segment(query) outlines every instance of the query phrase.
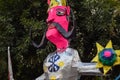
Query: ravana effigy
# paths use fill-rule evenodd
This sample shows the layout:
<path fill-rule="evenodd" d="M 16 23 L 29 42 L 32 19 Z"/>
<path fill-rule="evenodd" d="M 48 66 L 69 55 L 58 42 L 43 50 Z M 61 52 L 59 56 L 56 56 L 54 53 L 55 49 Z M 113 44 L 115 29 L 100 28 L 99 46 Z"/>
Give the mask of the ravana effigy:
<path fill-rule="evenodd" d="M 43 48 L 41 47 L 45 45 L 45 42 L 49 41 L 56 46 L 56 51 L 52 53 L 49 54 L 45 60 L 43 66 L 45 75 L 45 79 L 48 80 L 77 80 L 77 75 L 78 73 L 77 68 L 76 68 L 72 66 L 80 60 L 79 57 L 77 50 L 70 48 L 69 49 L 70 42 L 69 40 L 74 30 L 74 16 L 72 16 L 72 21 L 71 21 L 70 20 L 71 14 L 73 15 L 72 11 L 71 10 L 69 5 L 68 7 L 66 0 L 48 0 L 48 2 L 47 2 L 49 6 L 47 11 L 48 15 L 47 19 L 46 21 L 48 26 L 46 30 L 42 40 L 41 43 L 37 45 L 34 41 L 32 41 L 33 45 L 38 48 Z M 69 28 L 72 25 L 73 27 L 71 29 L 70 31 Z M 72 22 L 72 24 L 71 24 L 69 23 Z"/>
<path fill-rule="evenodd" d="M 52 0 L 50 1 L 48 0 L 48 6 L 49 4 L 48 12 L 48 16 L 47 20 L 48 28 L 46 32 L 46 35 L 47 39 L 55 45 L 57 50 L 54 52 L 49 54 L 47 58 L 45 59 L 44 64 L 43 66 L 45 75 L 47 80 L 77 80 L 77 77 L 78 73 L 77 68 L 73 67 L 73 64 L 79 61 L 79 56 L 77 51 L 71 48 L 69 48 L 69 40 L 68 40 L 71 35 L 73 30 L 69 31 L 68 32 L 69 25 L 70 7 L 66 5 L 66 0 Z"/>
<path fill-rule="evenodd" d="M 32 43 L 35 47 L 40 48 L 44 48 L 42 47 L 46 45 L 47 41 L 49 41 L 56 46 L 56 51 L 50 53 L 44 61 L 43 65 L 44 73 L 43 78 L 35 79 L 38 80 L 77 80 L 78 78 L 78 71 L 79 73 L 84 72 L 92 72 L 102 74 L 99 69 L 103 67 L 104 71 L 104 75 L 105 74 L 110 70 L 111 66 L 117 65 L 120 64 L 120 53 L 119 49 L 118 51 L 114 51 L 111 46 L 111 42 L 109 42 L 110 44 L 109 43 L 105 49 L 102 48 L 97 42 L 98 51 L 99 51 L 96 56 L 93 60 L 93 61 L 97 63 L 82 63 L 80 60 L 77 50 L 70 48 L 70 39 L 72 34 L 73 34 L 75 27 L 75 22 L 74 15 L 69 5 L 68 5 L 66 0 L 48 0 L 48 6 L 49 6 L 47 11 L 48 15 L 47 19 L 46 20 L 47 24 L 47 28 L 43 36 L 42 40 L 40 44 L 36 44 L 32 39 Z M 73 26 L 70 30 L 69 27 L 72 25 Z M 72 16 L 72 21 L 71 18 L 71 14 Z M 96 66 L 97 64 L 97 68 Z"/>

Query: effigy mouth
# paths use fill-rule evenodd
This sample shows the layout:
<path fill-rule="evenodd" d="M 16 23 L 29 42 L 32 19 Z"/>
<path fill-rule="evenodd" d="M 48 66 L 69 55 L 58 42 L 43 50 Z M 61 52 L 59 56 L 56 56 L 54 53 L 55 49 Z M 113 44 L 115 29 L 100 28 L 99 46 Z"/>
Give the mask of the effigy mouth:
<path fill-rule="evenodd" d="M 50 18 L 46 20 L 47 24 L 49 24 L 53 22 L 55 20 L 52 18 Z"/>
<path fill-rule="evenodd" d="M 55 25 L 52 23 L 48 23 L 48 28 L 50 29 L 55 28 Z"/>

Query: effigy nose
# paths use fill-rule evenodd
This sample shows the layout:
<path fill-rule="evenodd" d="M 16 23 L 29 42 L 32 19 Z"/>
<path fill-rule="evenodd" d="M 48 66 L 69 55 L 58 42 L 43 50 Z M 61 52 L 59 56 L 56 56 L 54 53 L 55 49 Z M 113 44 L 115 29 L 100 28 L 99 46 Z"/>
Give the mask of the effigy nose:
<path fill-rule="evenodd" d="M 54 21 L 54 19 L 52 18 L 50 18 L 45 21 L 49 24 L 48 25 Z"/>

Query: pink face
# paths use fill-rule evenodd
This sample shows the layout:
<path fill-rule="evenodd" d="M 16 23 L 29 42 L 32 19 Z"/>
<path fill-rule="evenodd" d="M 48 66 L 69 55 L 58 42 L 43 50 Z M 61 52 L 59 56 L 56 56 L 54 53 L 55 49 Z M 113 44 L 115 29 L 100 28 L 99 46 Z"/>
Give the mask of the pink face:
<path fill-rule="evenodd" d="M 67 31 L 68 31 L 68 28 L 69 22 L 67 17 L 70 13 L 70 8 L 65 6 L 58 6 L 54 7 L 50 9 L 49 8 L 48 14 L 47 23 L 49 24 L 53 22 L 57 22 L 58 23 Z"/>
<path fill-rule="evenodd" d="M 53 43 L 55 46 L 56 44 L 57 49 L 66 49 L 67 48 L 69 44 L 68 40 L 63 37 L 58 31 L 55 27 L 56 26 L 52 25 L 53 22 L 57 22 L 58 23 L 67 31 L 68 31 L 68 28 L 69 22 L 67 18 L 67 16 L 68 16 L 70 12 L 70 8 L 65 6 L 55 6 L 57 7 L 50 8 L 48 12 L 48 16 L 47 21 L 48 25 L 48 29 L 46 33 L 46 35 L 47 39 Z"/>

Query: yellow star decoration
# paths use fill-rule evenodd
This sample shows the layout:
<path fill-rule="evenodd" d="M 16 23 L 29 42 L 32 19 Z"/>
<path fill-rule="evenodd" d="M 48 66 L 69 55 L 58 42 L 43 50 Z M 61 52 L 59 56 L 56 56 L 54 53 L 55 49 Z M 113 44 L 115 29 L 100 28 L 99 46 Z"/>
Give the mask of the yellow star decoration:
<path fill-rule="evenodd" d="M 61 67 L 65 66 L 64 65 L 64 62 L 62 61 L 61 61 L 57 64 Z"/>
<path fill-rule="evenodd" d="M 110 66 L 102 64 L 99 60 L 99 55 L 98 57 L 99 52 L 100 52 L 104 49 L 110 48 L 113 49 L 111 39 L 107 44 L 105 48 L 98 43 L 96 43 L 97 49 L 97 55 L 93 58 L 92 62 L 97 62 L 96 67 L 99 68 L 103 68 L 104 75 L 110 70 L 112 66 L 118 65 L 120 64 L 120 50 L 114 50 L 116 55 L 116 61 L 112 64 L 114 65 Z"/>
<path fill-rule="evenodd" d="M 48 71 L 47 66 L 44 65 L 43 68 L 44 72 L 47 72 Z"/>
<path fill-rule="evenodd" d="M 50 80 L 56 80 L 56 76 L 52 76 L 51 75 Z"/>

